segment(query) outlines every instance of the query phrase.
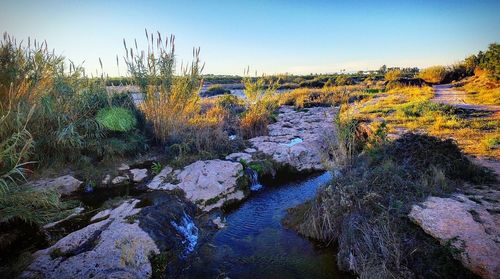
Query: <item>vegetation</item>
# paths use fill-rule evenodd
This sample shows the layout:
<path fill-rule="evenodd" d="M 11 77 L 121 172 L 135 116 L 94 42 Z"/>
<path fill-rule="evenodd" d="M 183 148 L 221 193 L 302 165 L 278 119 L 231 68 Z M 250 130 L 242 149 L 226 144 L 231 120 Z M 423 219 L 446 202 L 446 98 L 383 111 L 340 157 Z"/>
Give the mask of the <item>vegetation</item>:
<path fill-rule="evenodd" d="M 332 181 L 330 185 L 319 192 L 314 200 L 291 210 L 287 223 L 306 236 L 318 239 L 328 243 L 334 241 L 339 243 L 338 264 L 342 269 L 353 271 L 362 278 L 405 278 L 415 274 L 425 277 L 467 277 L 468 272 L 457 268 L 449 269 L 450 264 L 456 265 L 451 254 L 423 232 L 415 225 L 409 222 L 406 217 L 414 203 L 423 200 L 430 195 L 441 195 L 450 193 L 460 186 L 459 180 L 465 180 L 475 183 L 490 182 L 495 180 L 493 175 L 471 163 L 452 140 L 442 140 L 429 136 L 413 134 L 406 134 L 393 142 L 386 142 L 370 147 L 363 157 L 357 158 L 351 168 L 345 169 L 343 175 Z"/>
<path fill-rule="evenodd" d="M 394 81 L 402 77 L 403 74 L 401 70 L 399 69 L 395 69 L 388 71 L 384 76 L 387 81 Z"/>
<path fill-rule="evenodd" d="M 249 138 L 267 134 L 267 126 L 272 119 L 273 113 L 277 109 L 279 96 L 275 93 L 279 85 L 279 78 L 276 82 L 264 76 L 256 80 L 247 77 L 243 80 L 245 88 L 244 92 L 246 97 L 247 109 L 242 116 L 240 125 L 242 134 L 244 138 Z"/>
<path fill-rule="evenodd" d="M 447 72 L 445 67 L 441 66 L 434 66 L 422 70 L 418 75 L 418 77 L 429 83 L 434 84 L 438 84 L 442 82 L 445 78 Z"/>
<path fill-rule="evenodd" d="M 218 95 L 229 94 L 230 92 L 230 90 L 223 87 L 222 85 L 216 84 L 217 85 L 212 85 L 206 90 L 205 95 L 210 96 L 214 96 Z"/>

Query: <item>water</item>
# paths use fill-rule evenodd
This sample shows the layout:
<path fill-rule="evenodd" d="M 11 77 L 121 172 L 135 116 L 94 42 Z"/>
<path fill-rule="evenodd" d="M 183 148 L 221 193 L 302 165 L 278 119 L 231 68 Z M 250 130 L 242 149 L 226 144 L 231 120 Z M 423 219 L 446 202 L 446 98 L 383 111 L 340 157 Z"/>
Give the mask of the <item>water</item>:
<path fill-rule="evenodd" d="M 252 195 L 241 207 L 226 216 L 226 227 L 217 232 L 211 240 L 198 248 L 189 261 L 189 265 L 180 277 L 195 278 L 336 278 L 344 278 L 347 276 L 336 269 L 336 261 L 333 249 L 322 247 L 300 236 L 294 231 L 284 228 L 281 222 L 286 213 L 286 209 L 294 206 L 314 197 L 317 189 L 329 181 L 333 177 L 329 172 L 303 181 L 275 187 L 266 187 Z"/>
<path fill-rule="evenodd" d="M 185 251 L 184 252 L 184 256 L 186 256 L 192 252 L 193 252 L 197 244 L 198 238 L 198 229 L 194 223 L 190 216 L 185 213 L 184 214 L 179 225 L 175 221 L 171 221 L 171 225 L 178 231 L 178 233 L 184 237 L 182 243 L 186 245 Z"/>
<path fill-rule="evenodd" d="M 303 139 L 299 137 L 295 137 L 297 138 L 293 138 L 289 143 L 285 144 L 286 146 L 291 147 L 299 143 L 303 142 Z"/>
<path fill-rule="evenodd" d="M 250 190 L 254 192 L 261 190 L 264 187 L 260 183 L 258 179 L 258 173 L 254 170 L 250 168 L 248 168 L 245 170 L 250 178 Z"/>

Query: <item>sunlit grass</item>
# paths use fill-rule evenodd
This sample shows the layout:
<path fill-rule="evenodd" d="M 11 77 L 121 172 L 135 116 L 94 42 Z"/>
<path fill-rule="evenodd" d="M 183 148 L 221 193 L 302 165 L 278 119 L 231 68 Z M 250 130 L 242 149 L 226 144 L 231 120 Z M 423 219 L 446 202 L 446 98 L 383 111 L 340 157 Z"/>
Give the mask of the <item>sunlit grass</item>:
<path fill-rule="evenodd" d="M 360 101 L 353 110 L 358 112 L 356 117 L 369 121 L 382 120 L 386 121 L 390 133 L 398 134 L 403 130 L 426 133 L 443 138 L 453 138 L 465 152 L 472 155 L 485 156 L 500 158 L 500 149 L 493 143 L 500 135 L 500 117 L 498 113 L 487 116 L 477 117 L 468 116 L 448 105 L 437 104 L 430 101 L 434 94 L 431 87 L 405 87 L 393 89 L 374 98 Z"/>

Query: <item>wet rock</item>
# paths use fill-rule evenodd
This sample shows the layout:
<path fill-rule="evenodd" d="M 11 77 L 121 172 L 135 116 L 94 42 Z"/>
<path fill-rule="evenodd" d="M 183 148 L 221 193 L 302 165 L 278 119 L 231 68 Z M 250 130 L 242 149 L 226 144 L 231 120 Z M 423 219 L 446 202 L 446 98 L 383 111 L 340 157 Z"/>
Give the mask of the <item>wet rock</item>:
<path fill-rule="evenodd" d="M 111 176 L 112 175 L 108 174 L 102 179 L 101 184 L 104 185 L 108 185 L 111 181 Z"/>
<path fill-rule="evenodd" d="M 205 161 L 198 161 L 185 167 L 183 170 L 172 171 L 168 166 L 146 186 L 151 189 L 162 190 L 168 190 L 181 189 L 185 194 L 187 199 L 196 204 L 202 209 L 206 211 L 216 208 L 222 207 L 226 202 L 233 201 L 240 201 L 246 197 L 245 191 L 241 188 L 242 180 L 244 176 L 243 167 L 240 163 L 221 160 L 209 160 Z"/>
<path fill-rule="evenodd" d="M 67 175 L 59 177 L 50 179 L 44 179 L 32 182 L 30 184 L 32 187 L 45 190 L 51 189 L 55 189 L 59 193 L 62 195 L 69 195 L 78 190 L 83 182 L 77 179 L 70 175 Z"/>
<path fill-rule="evenodd" d="M 117 169 L 120 171 L 125 171 L 130 169 L 130 166 L 124 163 L 122 163 Z"/>
<path fill-rule="evenodd" d="M 491 212 L 480 202 L 476 202 L 461 194 L 458 194 L 450 198 L 430 197 L 420 205 L 414 205 L 408 217 L 426 232 L 436 238 L 444 245 L 451 245 L 460 252 L 454 256 L 463 263 L 463 265 L 478 275 L 484 278 L 497 278 L 500 273 L 500 261 L 498 257 L 500 254 L 500 216 L 495 212 Z"/>
<path fill-rule="evenodd" d="M 225 159 L 230 161 L 239 162 L 242 160 L 246 162 L 251 162 L 253 161 L 252 156 L 251 154 L 239 152 L 237 153 L 233 153 L 226 156 Z"/>
<path fill-rule="evenodd" d="M 225 223 L 222 221 L 221 217 L 217 217 L 213 219 L 212 222 L 220 229 L 224 228 L 225 227 Z"/>
<path fill-rule="evenodd" d="M 74 209 L 73 208 L 73 213 L 72 213 L 68 216 L 60 220 L 50 223 L 47 224 L 43 226 L 43 229 L 49 229 L 54 227 L 60 224 L 77 216 L 81 214 L 81 213 L 86 209 L 82 207 L 78 207 Z"/>
<path fill-rule="evenodd" d="M 284 106 L 279 109 L 278 121 L 268 126 L 269 135 L 253 138 L 249 140 L 253 147 L 257 150 L 269 156 L 278 163 L 288 165 L 294 168 L 298 171 L 313 171 L 325 169 L 325 163 L 329 162 L 327 139 L 334 136 L 334 128 L 333 124 L 334 108 L 316 107 L 306 109 L 298 112 L 289 106 Z"/>
<path fill-rule="evenodd" d="M 124 184 L 129 180 L 128 176 L 118 176 L 112 179 L 111 184 L 116 185 L 120 185 Z"/>
<path fill-rule="evenodd" d="M 132 175 L 132 181 L 137 183 L 142 182 L 146 177 L 147 179 L 148 174 L 148 170 L 146 169 L 131 169 L 130 172 Z"/>
<path fill-rule="evenodd" d="M 151 276 L 152 270 L 148 256 L 152 253 L 158 253 L 159 249 L 151 237 L 139 226 L 139 222 L 133 218 L 142 210 L 136 207 L 140 200 L 131 200 L 110 211 L 107 218 L 68 235 L 49 248 L 34 253 L 34 260 L 20 278 L 147 278 Z"/>

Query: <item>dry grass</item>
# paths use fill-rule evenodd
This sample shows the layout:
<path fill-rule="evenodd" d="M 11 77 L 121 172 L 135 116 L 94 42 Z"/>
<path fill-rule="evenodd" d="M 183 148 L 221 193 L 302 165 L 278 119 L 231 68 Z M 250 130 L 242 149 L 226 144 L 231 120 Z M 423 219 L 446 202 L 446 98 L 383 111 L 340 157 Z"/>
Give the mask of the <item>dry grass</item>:
<path fill-rule="evenodd" d="M 468 93 L 466 96 L 466 101 L 469 103 L 475 104 L 496 105 L 500 105 L 500 81 L 496 81 L 489 79 L 486 72 L 478 73 L 473 77 L 468 79 L 465 83 L 462 88 Z"/>
<path fill-rule="evenodd" d="M 341 102 L 344 95 L 348 94 L 351 99 L 350 101 L 361 99 L 369 95 L 367 91 L 368 89 L 377 90 L 381 88 L 377 87 L 369 87 L 365 85 L 350 85 L 348 86 L 326 86 L 320 89 L 308 88 L 299 88 L 287 93 L 282 94 L 280 98 L 280 104 L 285 105 L 292 105 L 299 108 L 318 106 L 326 106 L 339 105 Z"/>
<path fill-rule="evenodd" d="M 354 108 L 356 118 L 366 121 L 386 121 L 389 133 L 398 134 L 403 130 L 418 132 L 425 132 L 441 138 L 451 138 L 457 141 L 458 145 L 468 154 L 482 156 L 487 156 L 495 158 L 500 158 L 500 149 L 495 147 L 489 149 L 483 144 L 477 144 L 480 142 L 484 142 L 488 139 L 500 136 L 500 115 L 499 113 L 478 117 L 474 117 L 463 111 L 458 110 L 446 105 L 435 104 L 429 100 L 433 97 L 433 90 L 429 87 L 404 87 L 391 90 L 372 99 L 359 102 Z"/>

